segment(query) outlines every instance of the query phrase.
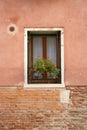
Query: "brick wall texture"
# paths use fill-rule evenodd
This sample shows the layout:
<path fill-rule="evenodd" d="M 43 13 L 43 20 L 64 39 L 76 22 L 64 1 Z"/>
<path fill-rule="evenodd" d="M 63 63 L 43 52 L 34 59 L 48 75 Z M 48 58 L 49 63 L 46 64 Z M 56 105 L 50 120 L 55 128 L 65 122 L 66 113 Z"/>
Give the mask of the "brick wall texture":
<path fill-rule="evenodd" d="M 70 90 L 70 92 L 69 103 L 61 103 L 60 98 L 60 93 L 61 89 L 47 89 L 43 90 L 39 89 L 34 89 L 14 88 L 0 88 L 0 130 L 87 130 L 87 87 L 66 87 L 66 89 Z"/>

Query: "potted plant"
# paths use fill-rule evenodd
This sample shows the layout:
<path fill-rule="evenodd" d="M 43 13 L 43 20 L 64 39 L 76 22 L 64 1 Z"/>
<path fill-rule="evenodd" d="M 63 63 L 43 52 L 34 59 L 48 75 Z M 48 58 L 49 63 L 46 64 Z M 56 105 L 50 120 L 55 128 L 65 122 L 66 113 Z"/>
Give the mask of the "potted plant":
<path fill-rule="evenodd" d="M 58 78 L 58 75 L 60 71 L 60 69 L 56 67 L 56 63 L 55 65 L 50 58 L 46 59 L 40 58 L 36 58 L 36 60 L 33 66 L 34 67 L 34 71 L 39 74 L 42 75 L 46 74 L 47 76 L 48 77 L 54 79 Z"/>

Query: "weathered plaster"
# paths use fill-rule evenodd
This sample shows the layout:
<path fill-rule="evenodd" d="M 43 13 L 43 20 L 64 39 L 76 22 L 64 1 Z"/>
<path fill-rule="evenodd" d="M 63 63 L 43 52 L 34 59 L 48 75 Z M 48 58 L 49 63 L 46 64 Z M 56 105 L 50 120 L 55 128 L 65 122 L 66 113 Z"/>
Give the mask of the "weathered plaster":
<path fill-rule="evenodd" d="M 16 1 L 8 0 L 2 0 L 4 1 L 0 1 L 0 31 L 0 79 L 0 86 L 15 86 L 15 84 L 19 84 L 20 82 L 24 82 L 24 27 L 35 28 L 39 27 L 44 28 L 54 28 L 63 27 L 64 29 L 64 41 L 65 45 L 64 47 L 64 51 L 65 65 L 64 63 L 65 71 L 64 69 L 65 75 L 65 85 L 87 85 L 87 77 L 86 79 L 87 71 L 87 56 L 86 58 L 87 52 L 87 44 L 86 46 L 87 38 L 87 0 L 81 1 L 83 0 L 75 0 L 77 1 L 69 0 L 43 0 L 45 1 L 37 0 L 14 0 Z M 11 37 L 8 32 L 7 29 L 10 24 L 14 24 L 18 29 L 18 31 Z"/>

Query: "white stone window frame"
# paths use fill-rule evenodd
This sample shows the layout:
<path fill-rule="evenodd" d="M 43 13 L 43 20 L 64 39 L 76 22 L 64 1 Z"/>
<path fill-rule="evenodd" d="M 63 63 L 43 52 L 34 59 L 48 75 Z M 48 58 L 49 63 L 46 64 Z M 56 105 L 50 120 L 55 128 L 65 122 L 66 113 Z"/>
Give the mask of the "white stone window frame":
<path fill-rule="evenodd" d="M 32 88 L 30 89 L 35 88 L 64 88 L 65 87 L 64 80 L 64 28 L 24 28 L 24 88 Z M 61 31 L 61 84 L 28 84 L 27 78 L 28 80 L 27 74 L 28 69 L 27 71 L 28 68 L 27 66 L 28 64 L 27 58 L 28 50 L 27 45 L 28 43 L 27 38 L 28 40 L 27 32 L 30 31 L 37 31 L 35 32 L 42 31 Z"/>

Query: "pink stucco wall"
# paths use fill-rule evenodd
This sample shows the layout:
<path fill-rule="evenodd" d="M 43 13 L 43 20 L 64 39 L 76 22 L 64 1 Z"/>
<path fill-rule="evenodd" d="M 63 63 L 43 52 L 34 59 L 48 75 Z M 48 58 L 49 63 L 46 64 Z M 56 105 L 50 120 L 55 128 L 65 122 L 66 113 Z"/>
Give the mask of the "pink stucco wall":
<path fill-rule="evenodd" d="M 87 85 L 87 0 L 57 0 L 1 0 L 0 3 L 0 86 L 11 86 L 22 85 L 24 81 L 24 27 L 54 27 L 64 27 L 64 40 L 65 46 L 64 45 L 65 54 L 64 52 L 65 58 L 64 56 L 65 62 L 65 84 L 68 85 Z M 15 25 L 17 30 L 16 31 L 14 35 L 11 35 L 8 30 L 8 28 L 10 24 L 14 24 Z"/>

